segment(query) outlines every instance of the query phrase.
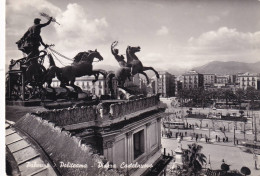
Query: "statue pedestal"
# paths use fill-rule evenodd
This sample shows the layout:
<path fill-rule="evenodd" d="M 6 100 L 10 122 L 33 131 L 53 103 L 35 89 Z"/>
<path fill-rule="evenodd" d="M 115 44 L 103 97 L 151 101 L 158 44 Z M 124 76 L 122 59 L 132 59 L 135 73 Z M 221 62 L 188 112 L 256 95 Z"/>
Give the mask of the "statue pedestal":
<path fill-rule="evenodd" d="M 180 140 L 179 136 L 177 139 L 178 141 L 178 145 L 177 149 L 174 150 L 175 154 L 175 161 L 172 167 L 172 169 L 183 169 L 183 152 L 184 154 Z"/>

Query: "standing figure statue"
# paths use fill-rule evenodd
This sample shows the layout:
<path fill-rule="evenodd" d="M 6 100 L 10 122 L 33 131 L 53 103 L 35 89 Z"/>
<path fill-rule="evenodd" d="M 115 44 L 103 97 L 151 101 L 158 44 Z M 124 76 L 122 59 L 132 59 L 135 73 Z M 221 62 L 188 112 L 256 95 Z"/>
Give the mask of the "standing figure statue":
<path fill-rule="evenodd" d="M 43 24 L 40 23 L 41 19 L 37 18 L 34 19 L 34 25 L 29 28 L 28 30 L 19 41 L 15 42 L 18 46 L 19 50 L 20 50 L 26 54 L 27 54 L 26 62 L 24 63 L 30 63 L 27 69 L 26 70 L 26 82 L 29 83 L 30 83 L 33 75 L 38 73 L 40 71 L 40 67 L 38 61 L 38 57 L 40 53 L 39 51 L 39 47 L 42 45 L 46 48 L 48 45 L 45 44 L 42 39 L 40 34 L 41 32 L 41 28 L 42 28 L 50 24 L 53 18 L 51 16 L 47 23 L 43 23 Z"/>

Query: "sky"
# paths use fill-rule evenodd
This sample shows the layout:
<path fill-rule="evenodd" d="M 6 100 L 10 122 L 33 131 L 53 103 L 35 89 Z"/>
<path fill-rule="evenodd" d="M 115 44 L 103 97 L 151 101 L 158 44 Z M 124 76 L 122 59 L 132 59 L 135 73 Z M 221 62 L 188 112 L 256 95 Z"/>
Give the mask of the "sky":
<path fill-rule="evenodd" d="M 53 0 L 49 1 L 45 0 L 6 0 L 6 64 L 12 59 L 17 59 L 23 57 L 22 52 L 18 50 L 15 42 L 19 40 L 27 30 L 33 23 L 33 18 L 42 18 L 42 23 L 48 21 L 39 15 L 40 12 L 44 12 L 54 17 L 61 25 L 53 23 L 42 29 L 41 35 L 45 43 L 50 44 L 56 44 L 53 49 L 72 59 L 78 52 L 97 49 L 104 58 L 102 64 L 118 66 L 118 64 L 111 53 L 110 48 L 113 41 L 119 41 L 117 48 L 120 54 L 125 54 L 126 46 L 141 46 L 141 51 L 136 54 L 142 62 L 144 66 L 150 66 L 160 69 L 177 69 L 179 68 L 190 69 L 194 67 L 203 65 L 211 61 L 234 61 L 254 63 L 260 60 L 260 1 L 258 0 L 186 0 L 59 0 Z M 71 62 L 60 58 L 65 65 L 69 65 Z"/>

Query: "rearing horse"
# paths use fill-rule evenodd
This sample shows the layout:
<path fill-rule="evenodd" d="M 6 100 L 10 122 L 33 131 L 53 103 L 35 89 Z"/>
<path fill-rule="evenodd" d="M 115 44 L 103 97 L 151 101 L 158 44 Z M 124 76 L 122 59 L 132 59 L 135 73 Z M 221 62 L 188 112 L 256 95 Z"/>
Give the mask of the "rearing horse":
<path fill-rule="evenodd" d="M 150 70 L 154 71 L 154 74 L 155 72 L 157 78 L 159 78 L 159 74 L 158 73 L 153 67 L 146 67 L 142 65 L 142 63 L 135 54 L 136 52 L 140 52 L 140 48 L 141 49 L 138 45 L 138 47 L 134 47 L 128 46 L 126 50 L 127 62 L 127 64 L 131 65 L 131 74 L 134 75 L 138 73 L 144 75 L 146 78 L 148 85 L 149 83 L 149 79 L 147 75 L 144 71 Z"/>
<path fill-rule="evenodd" d="M 60 80 L 61 82 L 60 87 L 64 87 L 64 88 L 68 85 L 72 86 L 75 90 L 81 90 L 78 86 L 74 85 L 74 84 L 76 77 L 79 77 L 87 75 L 89 76 L 94 75 L 96 79 L 92 81 L 94 82 L 98 80 L 99 73 L 100 74 L 101 74 L 105 77 L 106 77 L 106 73 L 105 73 L 100 70 L 93 70 L 93 66 L 92 65 L 94 58 L 100 59 L 98 60 L 101 61 L 103 60 L 103 58 L 97 50 L 93 51 L 89 50 L 88 52 L 81 52 L 77 54 L 74 58 L 74 62 L 69 66 L 67 66 L 60 68 L 56 66 L 54 61 L 51 56 L 50 59 L 50 63 L 51 67 L 48 70 L 48 72 L 46 78 L 46 82 L 48 83 L 48 87 L 51 87 L 51 81 L 55 76 L 56 75 L 59 81 Z"/>

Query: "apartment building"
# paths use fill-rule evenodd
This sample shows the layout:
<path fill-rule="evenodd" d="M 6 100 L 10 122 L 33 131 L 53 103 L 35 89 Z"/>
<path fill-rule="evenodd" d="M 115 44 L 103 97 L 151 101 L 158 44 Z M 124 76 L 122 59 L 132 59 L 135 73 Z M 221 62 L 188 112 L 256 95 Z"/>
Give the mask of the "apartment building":
<path fill-rule="evenodd" d="M 185 89 L 191 89 L 196 88 L 203 87 L 204 83 L 203 83 L 204 81 L 203 74 L 201 74 L 193 70 L 191 71 L 189 71 L 182 75 L 182 84 L 183 84 L 182 88 Z"/>

